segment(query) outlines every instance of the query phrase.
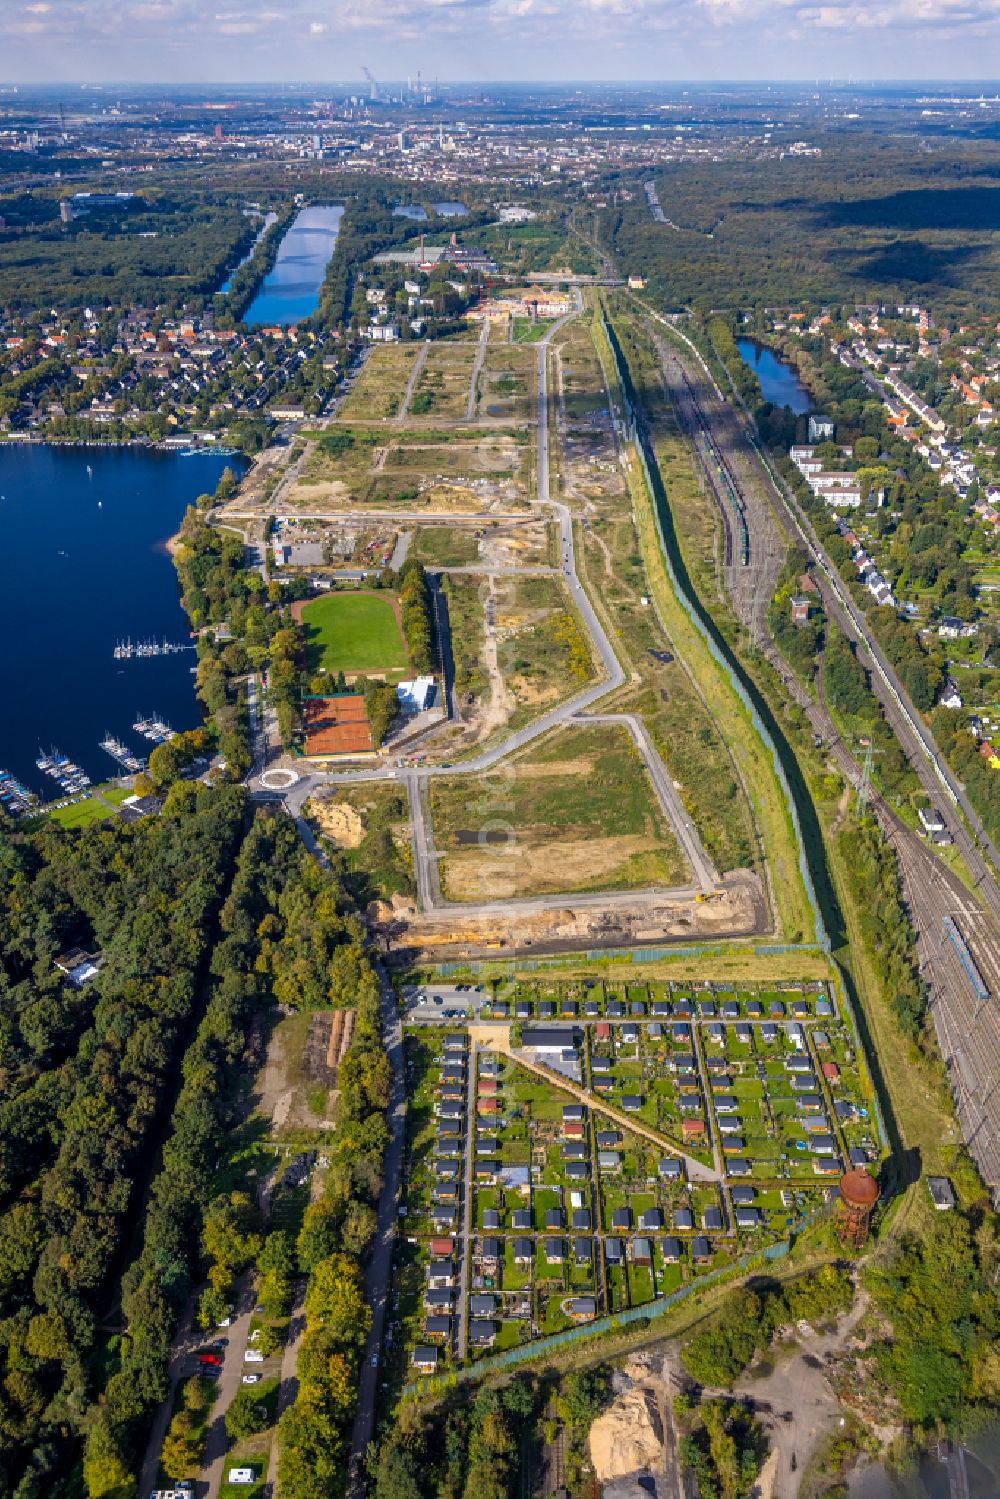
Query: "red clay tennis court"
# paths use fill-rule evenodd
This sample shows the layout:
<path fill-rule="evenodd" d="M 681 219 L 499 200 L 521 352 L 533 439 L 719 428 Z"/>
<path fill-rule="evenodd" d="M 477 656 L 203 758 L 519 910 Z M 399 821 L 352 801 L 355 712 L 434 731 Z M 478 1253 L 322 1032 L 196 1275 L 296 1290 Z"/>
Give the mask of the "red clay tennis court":
<path fill-rule="evenodd" d="M 303 702 L 303 713 L 305 732 L 305 754 L 307 758 L 349 758 L 374 755 L 375 751 L 364 698 L 361 694 L 345 694 L 326 697 L 306 697 Z"/>

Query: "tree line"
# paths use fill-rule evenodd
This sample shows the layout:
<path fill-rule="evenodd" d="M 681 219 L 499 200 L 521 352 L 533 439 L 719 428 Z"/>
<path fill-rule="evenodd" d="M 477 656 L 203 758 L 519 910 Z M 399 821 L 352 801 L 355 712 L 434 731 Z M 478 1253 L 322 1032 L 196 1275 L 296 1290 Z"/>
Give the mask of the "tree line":
<path fill-rule="evenodd" d="M 285 1499 L 332 1499 L 341 1493 L 364 1344 L 370 1317 L 362 1279 L 362 1260 L 375 1231 L 384 1152 L 388 1139 L 387 1113 L 392 1075 L 381 1037 L 381 1011 L 378 979 L 363 947 L 360 926 L 354 925 L 356 940 L 339 949 L 330 965 L 329 1001 L 354 1005 L 356 1019 L 351 1044 L 339 1067 L 336 1130 L 321 1198 L 307 1207 L 295 1247 L 300 1270 L 308 1276 L 305 1295 L 306 1331 L 298 1363 L 299 1389 L 296 1401 L 282 1416 L 278 1429 L 278 1482 Z"/>

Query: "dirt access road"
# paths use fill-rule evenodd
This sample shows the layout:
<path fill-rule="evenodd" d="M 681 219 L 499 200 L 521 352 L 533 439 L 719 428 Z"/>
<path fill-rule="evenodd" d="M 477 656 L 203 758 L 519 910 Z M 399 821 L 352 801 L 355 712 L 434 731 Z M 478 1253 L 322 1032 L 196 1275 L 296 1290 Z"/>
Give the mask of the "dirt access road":
<path fill-rule="evenodd" d="M 867 1297 L 861 1292 L 850 1311 L 839 1319 L 834 1331 L 820 1334 L 804 1323 L 796 1327 L 797 1349 L 790 1357 L 783 1356 L 780 1344 L 765 1359 L 758 1374 L 749 1371 L 734 1387 L 735 1396 L 755 1403 L 757 1417 L 767 1434 L 771 1449 L 759 1481 L 760 1499 L 797 1499 L 803 1472 L 822 1442 L 843 1419 L 840 1404 L 828 1380 L 825 1369 L 831 1357 L 841 1352 L 855 1331 L 867 1308 Z M 792 1420 L 782 1419 L 790 1411 Z"/>

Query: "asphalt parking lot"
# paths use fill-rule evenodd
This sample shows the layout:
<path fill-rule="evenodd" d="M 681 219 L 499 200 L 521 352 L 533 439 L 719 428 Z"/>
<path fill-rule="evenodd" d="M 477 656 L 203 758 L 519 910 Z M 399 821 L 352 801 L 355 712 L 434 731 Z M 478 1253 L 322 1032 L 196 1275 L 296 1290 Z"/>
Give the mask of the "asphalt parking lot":
<path fill-rule="evenodd" d="M 468 984 L 455 985 L 435 983 L 422 986 L 407 985 L 403 991 L 404 1006 L 403 1017 L 407 1024 L 421 1024 L 490 1018 L 491 991 L 487 986 Z"/>

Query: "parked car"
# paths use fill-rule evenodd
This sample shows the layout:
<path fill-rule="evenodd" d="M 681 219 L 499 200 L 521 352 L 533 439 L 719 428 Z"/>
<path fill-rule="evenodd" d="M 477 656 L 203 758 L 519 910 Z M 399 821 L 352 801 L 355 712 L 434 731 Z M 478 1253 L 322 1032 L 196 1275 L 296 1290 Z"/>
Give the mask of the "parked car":
<path fill-rule="evenodd" d="M 250 1373 L 242 1375 L 242 1385 L 254 1385 L 262 1380 L 262 1375 L 258 1373 Z"/>
<path fill-rule="evenodd" d="M 260 1363 L 264 1362 L 264 1355 L 260 1350 L 253 1348 L 249 1348 L 245 1351 L 244 1358 L 244 1362 L 255 1363 Z"/>

